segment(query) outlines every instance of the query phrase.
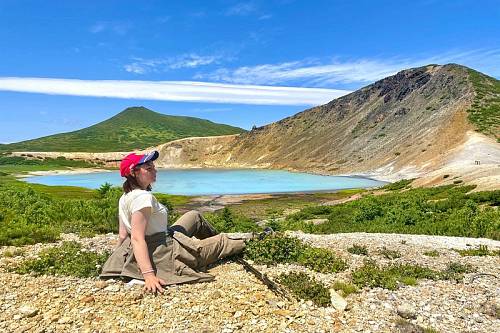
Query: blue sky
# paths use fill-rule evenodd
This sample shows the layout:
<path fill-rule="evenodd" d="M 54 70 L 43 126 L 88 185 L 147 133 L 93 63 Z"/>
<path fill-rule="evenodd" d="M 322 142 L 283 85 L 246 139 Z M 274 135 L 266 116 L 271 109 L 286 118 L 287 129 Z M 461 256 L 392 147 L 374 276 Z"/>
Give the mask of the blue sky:
<path fill-rule="evenodd" d="M 109 118 L 129 106 L 142 105 L 165 114 L 193 116 L 247 128 L 267 124 L 308 108 L 323 103 L 403 69 L 433 63 L 460 63 L 500 79 L 500 1 L 421 0 L 407 1 L 300 1 L 287 0 L 243 1 L 222 0 L 206 1 L 75 1 L 54 1 L 0 0 L 0 108 L 2 125 L 0 143 L 13 142 L 83 128 Z"/>

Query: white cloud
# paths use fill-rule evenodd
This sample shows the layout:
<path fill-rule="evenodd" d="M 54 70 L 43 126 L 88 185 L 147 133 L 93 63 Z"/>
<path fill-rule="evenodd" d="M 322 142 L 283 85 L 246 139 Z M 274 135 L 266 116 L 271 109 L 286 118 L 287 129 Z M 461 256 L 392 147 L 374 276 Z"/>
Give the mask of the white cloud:
<path fill-rule="evenodd" d="M 169 64 L 169 68 L 173 69 L 186 68 L 195 68 L 201 66 L 210 64 L 215 62 L 221 57 L 217 56 L 200 56 L 196 54 L 188 54 L 180 56 L 176 59 L 171 59 L 171 63 Z"/>
<path fill-rule="evenodd" d="M 106 31 L 110 31 L 115 33 L 119 35 L 125 35 L 128 31 L 130 28 L 130 24 L 125 22 L 111 21 L 103 21 L 101 22 L 97 22 L 90 27 L 89 30 L 90 32 L 95 34 L 100 33 Z"/>
<path fill-rule="evenodd" d="M 157 72 L 185 68 L 195 68 L 219 62 L 218 61 L 223 57 L 218 55 L 210 55 L 204 56 L 193 53 L 189 53 L 178 56 L 161 59 L 152 59 L 134 58 L 134 62 L 125 65 L 124 69 L 128 72 L 139 74 L 143 74 L 151 72 Z"/>
<path fill-rule="evenodd" d="M 219 103 L 269 105 L 318 105 L 323 104 L 350 92 L 345 90 L 310 88 L 260 86 L 252 85 L 238 85 L 183 81 L 130 81 L 108 80 L 86 80 L 41 78 L 0 77 L 0 91 L 9 91 L 58 95 L 66 95 L 134 99 Z"/>
<path fill-rule="evenodd" d="M 283 84 L 289 82 L 299 82 L 306 85 L 323 86 L 329 86 L 340 83 L 352 83 L 367 84 L 394 74 L 404 69 L 435 63 L 443 64 L 453 62 L 465 65 L 485 72 L 490 75 L 500 75 L 500 48 L 491 50 L 480 50 L 448 52 L 443 54 L 418 58 L 368 59 L 364 59 L 352 61 L 331 61 L 327 63 L 322 63 L 317 60 L 303 60 L 273 64 L 265 64 L 253 66 L 245 66 L 234 69 L 222 68 L 207 74 L 197 74 L 194 79 L 206 79 L 214 81 L 242 84 Z"/>
<path fill-rule="evenodd" d="M 257 8 L 255 4 L 250 2 L 241 2 L 227 9 L 225 13 L 228 16 L 243 16 L 251 14 L 255 12 L 256 12 Z"/>

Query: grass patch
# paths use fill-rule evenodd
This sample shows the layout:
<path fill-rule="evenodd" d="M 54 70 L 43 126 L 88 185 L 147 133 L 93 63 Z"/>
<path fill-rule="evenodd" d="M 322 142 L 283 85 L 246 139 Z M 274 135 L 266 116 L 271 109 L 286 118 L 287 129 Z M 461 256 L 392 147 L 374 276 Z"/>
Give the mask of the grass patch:
<path fill-rule="evenodd" d="M 98 253 L 85 250 L 78 242 L 63 242 L 61 246 L 47 249 L 40 252 L 39 258 L 26 260 L 13 270 L 17 273 L 24 274 L 32 273 L 36 275 L 60 275 L 80 277 L 94 277 L 99 275 L 102 266 L 111 253 Z"/>
<path fill-rule="evenodd" d="M 386 185 L 381 188 L 382 189 L 390 191 L 394 191 L 399 190 L 406 188 L 408 188 L 411 183 L 412 183 L 414 179 L 405 179 L 392 183 Z"/>
<path fill-rule="evenodd" d="M 384 247 L 378 251 L 378 253 L 387 259 L 391 260 L 396 259 L 401 257 L 401 253 L 399 251 L 387 249 L 388 248 Z"/>
<path fill-rule="evenodd" d="M 491 251 L 489 250 L 487 245 L 479 245 L 477 248 L 460 250 L 458 249 L 454 250 L 457 252 L 462 256 L 500 256 L 500 250 L 495 251 Z"/>
<path fill-rule="evenodd" d="M 280 263 L 293 263 L 305 266 L 315 271 L 325 273 L 332 273 L 342 271 L 347 268 L 347 263 L 343 260 L 337 257 L 333 252 L 326 249 L 311 247 L 295 238 L 285 237 L 281 235 L 268 236 L 263 240 L 252 240 L 248 242 L 244 252 L 245 258 L 250 259 L 259 264 L 263 264 L 270 265 Z"/>
<path fill-rule="evenodd" d="M 337 281 L 333 283 L 331 287 L 336 291 L 343 297 L 347 297 L 351 294 L 357 293 L 359 290 L 354 284 L 338 281 Z"/>
<path fill-rule="evenodd" d="M 422 253 L 426 256 L 433 257 L 439 257 L 440 255 L 440 253 L 436 250 L 429 250 L 431 251 L 426 251 Z"/>
<path fill-rule="evenodd" d="M 442 271 L 437 271 L 423 266 L 406 264 L 393 264 L 382 268 L 372 261 L 366 261 L 363 266 L 359 268 L 352 273 L 352 280 L 355 285 L 359 287 L 367 287 L 374 288 L 378 287 L 391 290 L 395 290 L 401 285 L 416 285 L 419 279 L 442 280 L 449 280 L 453 279 L 458 280 L 462 277 L 464 273 L 468 273 L 474 271 L 473 267 L 469 265 L 465 265 L 458 263 L 450 263 L 446 269 Z"/>
<path fill-rule="evenodd" d="M 318 306 L 326 307 L 331 304 L 329 289 L 322 284 L 306 274 L 301 272 L 297 273 L 291 272 L 293 273 L 283 274 L 278 277 L 278 282 L 286 287 L 293 295 L 299 299 L 310 300 Z"/>
<path fill-rule="evenodd" d="M 270 198 L 255 200 L 247 200 L 235 205 L 230 205 L 229 207 L 236 215 L 245 216 L 255 221 L 272 218 L 274 218 L 283 214 L 285 210 L 298 209 L 303 209 L 316 206 L 324 202 L 343 199 L 347 198 L 355 194 L 367 191 L 363 189 L 347 189 L 331 193 L 314 193 L 292 194 L 286 194 L 274 195 Z"/>
<path fill-rule="evenodd" d="M 19 248 L 16 248 L 12 250 L 7 250 L 3 252 L 3 257 L 7 258 L 11 258 L 19 256 L 23 256 L 25 251 Z"/>
<path fill-rule="evenodd" d="M 354 244 L 353 246 L 348 248 L 347 251 L 352 254 L 358 255 L 362 255 L 366 256 L 368 255 L 368 251 L 366 246 L 362 245 Z"/>
<path fill-rule="evenodd" d="M 62 156 L 56 158 L 52 158 L 48 157 L 40 159 L 29 156 L 24 157 L 22 156 L 0 156 L 0 166 L 26 166 L 35 167 L 40 166 L 54 168 L 65 168 L 69 167 L 82 168 L 87 168 L 99 166 L 102 166 L 102 163 L 91 163 L 86 161 L 78 160 L 67 159 Z"/>

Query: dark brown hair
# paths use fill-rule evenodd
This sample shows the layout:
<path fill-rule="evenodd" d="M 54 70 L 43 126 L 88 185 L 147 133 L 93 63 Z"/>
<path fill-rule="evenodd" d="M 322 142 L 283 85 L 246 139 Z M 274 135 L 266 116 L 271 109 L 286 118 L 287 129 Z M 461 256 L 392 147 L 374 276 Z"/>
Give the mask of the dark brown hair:
<path fill-rule="evenodd" d="M 141 189 L 140 185 L 138 184 L 137 180 L 134 176 L 130 175 L 127 175 L 126 178 L 125 182 L 123 184 L 123 191 L 126 193 L 128 193 L 135 189 Z M 152 189 L 151 185 L 147 185 L 149 186 L 146 188 L 147 191 L 151 191 Z"/>

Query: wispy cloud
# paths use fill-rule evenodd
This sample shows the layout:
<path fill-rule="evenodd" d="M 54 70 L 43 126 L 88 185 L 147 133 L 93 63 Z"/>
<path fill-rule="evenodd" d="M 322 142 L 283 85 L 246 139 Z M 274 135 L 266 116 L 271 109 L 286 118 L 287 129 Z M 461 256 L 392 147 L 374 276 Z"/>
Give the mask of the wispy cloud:
<path fill-rule="evenodd" d="M 91 33 L 95 34 L 107 31 L 110 31 L 119 35 L 125 35 L 128 31 L 130 28 L 130 24 L 125 22 L 111 21 L 99 21 L 101 22 L 97 22 L 90 27 L 89 30 Z"/>
<path fill-rule="evenodd" d="M 58 95 L 66 95 L 134 99 L 219 103 L 269 105 L 319 105 L 351 92 L 345 90 L 310 88 L 260 86 L 252 85 L 238 85 L 183 81 L 129 81 L 107 80 L 85 80 L 42 78 L 2 77 L 0 81 L 0 91 L 9 91 Z"/>
<path fill-rule="evenodd" d="M 220 68 L 213 72 L 197 74 L 194 79 L 241 84 L 284 84 L 292 82 L 304 85 L 323 87 L 341 83 L 353 83 L 366 84 L 394 74 L 403 69 L 421 66 L 433 63 L 443 64 L 453 62 L 461 64 L 485 71 L 488 75 L 500 75 L 500 48 L 491 50 L 479 50 L 448 52 L 443 54 L 418 58 L 368 59 L 363 59 L 351 61 L 343 61 L 335 60 L 328 62 L 322 62 L 317 59 L 310 59 L 273 64 L 265 64 L 253 66 L 245 66 L 233 69 L 227 68 Z"/>
<path fill-rule="evenodd" d="M 134 58 L 134 62 L 125 65 L 124 69 L 128 72 L 139 74 L 143 74 L 151 72 L 157 72 L 185 68 L 194 68 L 218 62 L 223 57 L 218 55 L 199 55 L 194 53 L 190 53 L 174 57 L 159 59 L 152 59 Z"/>
<path fill-rule="evenodd" d="M 256 16 L 258 20 L 266 20 L 272 18 L 271 14 L 263 12 L 257 5 L 256 3 L 251 1 L 245 2 L 240 2 L 228 8 L 224 13 L 225 16 Z"/>
<path fill-rule="evenodd" d="M 228 16 L 244 16 L 255 13 L 257 11 L 257 7 L 254 3 L 250 2 L 240 2 L 231 7 L 226 10 L 225 14 Z"/>

